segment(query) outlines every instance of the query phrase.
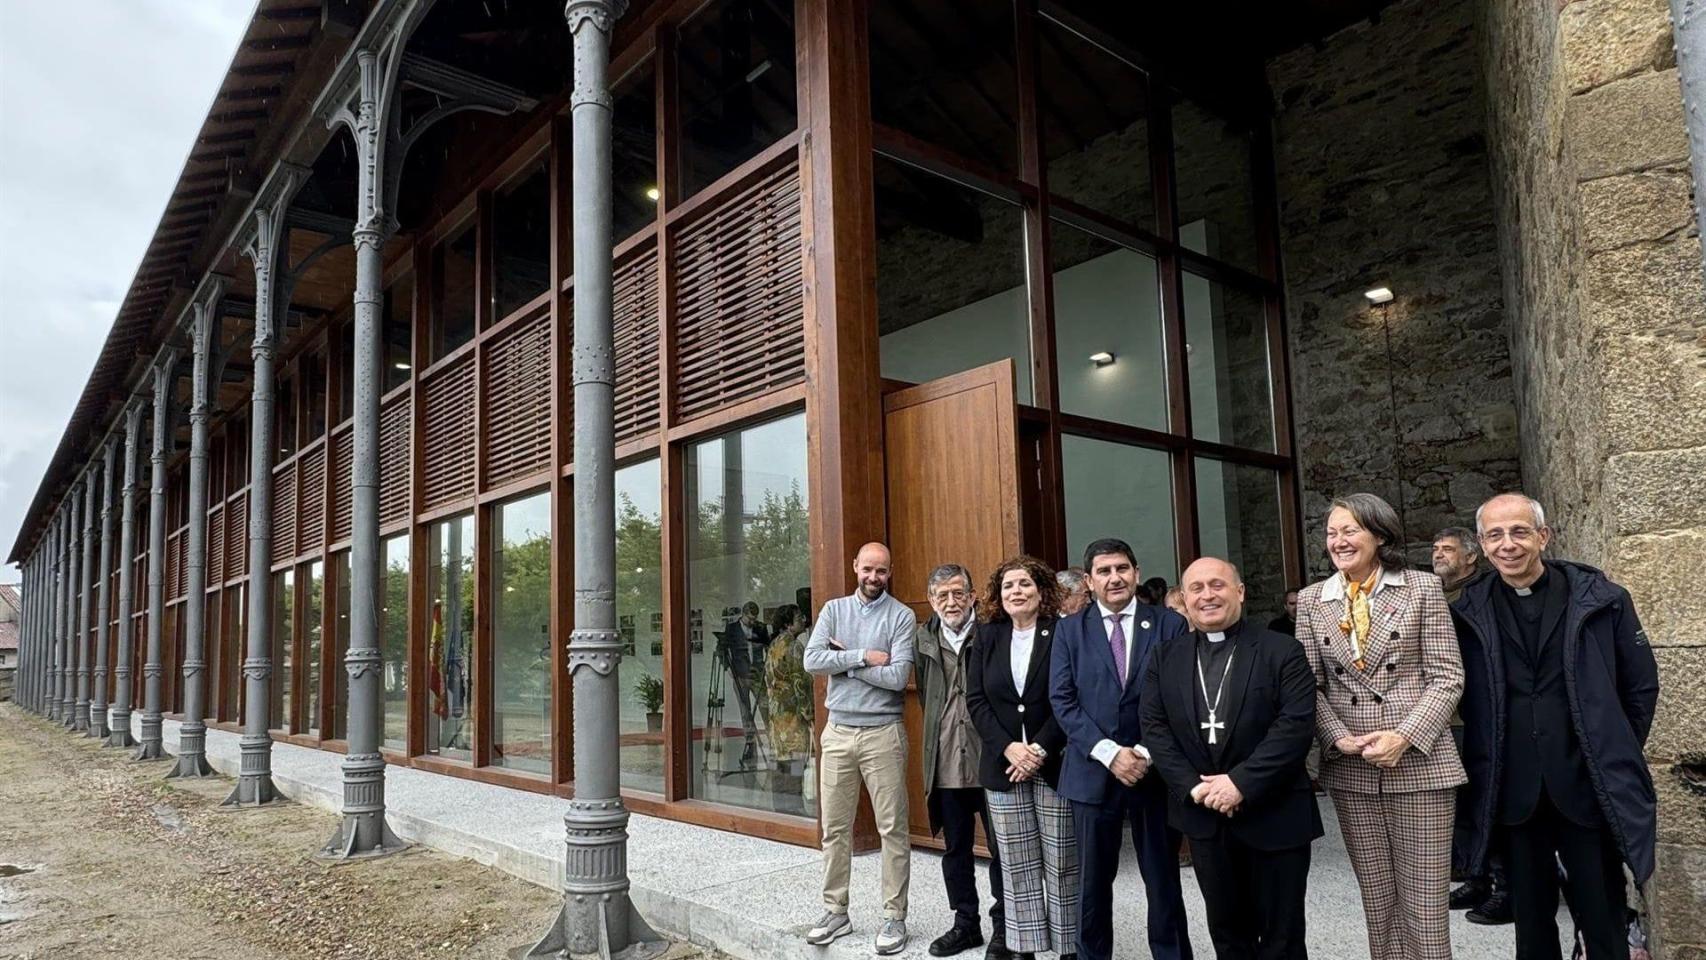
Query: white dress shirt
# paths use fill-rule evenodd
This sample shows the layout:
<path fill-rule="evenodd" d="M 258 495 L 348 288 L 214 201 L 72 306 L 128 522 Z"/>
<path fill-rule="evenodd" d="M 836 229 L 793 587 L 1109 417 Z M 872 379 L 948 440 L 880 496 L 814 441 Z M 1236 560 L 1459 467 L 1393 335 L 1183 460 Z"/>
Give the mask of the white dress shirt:
<path fill-rule="evenodd" d="M 945 621 L 941 621 L 941 637 L 956 656 L 960 655 L 963 646 L 976 624 L 976 618 L 968 614 L 958 631 L 953 630 Z"/>
<path fill-rule="evenodd" d="M 1097 601 L 1097 608 L 1102 618 L 1105 633 L 1110 639 L 1113 634 L 1114 618 L 1120 617 L 1125 641 L 1125 660 L 1127 671 L 1126 683 L 1140 682 L 1140 678 L 1134 676 L 1135 665 L 1131 661 L 1136 623 L 1135 612 L 1138 604 L 1135 596 L 1122 610 L 1116 613 Z M 1089 752 L 1092 757 L 1111 769 L 1111 765 L 1121 746 L 1111 739 L 1103 739 Z M 1147 761 L 1151 759 L 1149 752 L 1143 745 L 1135 743 L 1128 746 Z"/>
<path fill-rule="evenodd" d="M 1033 622 L 1032 627 L 1024 629 L 1014 627 L 1011 638 L 1009 664 L 1015 690 L 1022 696 L 1023 695 L 1037 629 Z"/>

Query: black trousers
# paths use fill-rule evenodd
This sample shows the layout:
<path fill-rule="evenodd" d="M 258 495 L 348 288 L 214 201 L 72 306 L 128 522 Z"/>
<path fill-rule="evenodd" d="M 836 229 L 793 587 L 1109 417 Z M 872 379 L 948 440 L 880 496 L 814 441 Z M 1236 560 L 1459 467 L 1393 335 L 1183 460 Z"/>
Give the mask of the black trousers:
<path fill-rule="evenodd" d="M 1628 953 L 1626 926 L 1626 891 L 1620 855 L 1608 828 L 1586 828 L 1564 818 L 1544 791 L 1534 812 L 1526 822 L 1504 828 L 1508 845 L 1506 868 L 1515 922 L 1516 953 L 1518 960 L 1557 960 L 1561 956 L 1556 918 L 1560 880 L 1554 858 L 1561 862 L 1567 875 L 1562 884 L 1565 897 L 1586 944 L 1588 960 L 1626 960 Z"/>
<path fill-rule="evenodd" d="M 1114 956 L 1112 887 L 1117 874 L 1125 824 L 1130 822 L 1147 899 L 1147 938 L 1153 960 L 1192 960 L 1178 859 L 1182 836 L 1167 825 L 1165 793 L 1141 787 L 1116 791 L 1116 799 L 1107 804 L 1072 803 L 1073 823 L 1080 868 L 1080 908 L 1079 957 L 1083 960 L 1110 960 Z"/>
<path fill-rule="evenodd" d="M 1259 851 L 1223 830 L 1213 840 L 1191 839 L 1192 862 L 1205 903 L 1208 930 L 1219 960 L 1306 960 L 1308 955 L 1305 938 L 1305 894 L 1311 857 L 1311 844 L 1280 851 Z"/>
<path fill-rule="evenodd" d="M 990 886 L 994 901 L 989 911 L 994 935 L 1004 934 L 1003 890 L 999 855 L 994 832 L 990 824 L 982 788 L 936 788 L 931 795 L 937 799 L 945 848 L 942 860 L 943 877 L 949 903 L 955 914 L 955 927 L 979 928 L 979 896 L 975 882 L 975 822 L 981 818 L 990 858 L 989 868 Z"/>

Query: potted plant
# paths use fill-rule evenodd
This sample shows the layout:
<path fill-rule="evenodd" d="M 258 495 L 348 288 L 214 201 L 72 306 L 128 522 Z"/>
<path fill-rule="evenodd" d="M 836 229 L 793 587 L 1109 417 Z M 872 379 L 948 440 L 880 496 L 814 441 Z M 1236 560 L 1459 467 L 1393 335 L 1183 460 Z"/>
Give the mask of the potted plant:
<path fill-rule="evenodd" d="M 648 673 L 641 673 L 633 684 L 636 696 L 646 709 L 647 730 L 651 733 L 661 733 L 663 720 L 661 709 L 664 699 L 664 686 L 661 679 Z"/>

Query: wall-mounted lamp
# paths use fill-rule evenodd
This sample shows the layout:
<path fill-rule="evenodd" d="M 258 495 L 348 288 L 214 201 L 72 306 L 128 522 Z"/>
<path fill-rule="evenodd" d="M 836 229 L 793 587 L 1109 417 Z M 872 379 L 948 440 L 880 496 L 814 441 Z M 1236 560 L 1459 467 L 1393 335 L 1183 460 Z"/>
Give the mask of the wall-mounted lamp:
<path fill-rule="evenodd" d="M 653 202 L 659 201 L 660 197 L 660 190 L 655 186 L 647 188 L 645 192 L 647 199 Z"/>
<path fill-rule="evenodd" d="M 1089 359 L 1092 364 L 1098 368 L 1112 365 L 1116 360 L 1115 355 L 1110 352 L 1102 351 L 1091 355 Z"/>
<path fill-rule="evenodd" d="M 395 370 L 407 371 L 411 369 L 411 365 L 407 362 L 398 361 L 393 364 Z"/>
<path fill-rule="evenodd" d="M 1388 287 L 1382 286 L 1367 290 L 1364 295 L 1371 305 L 1382 305 L 1391 302 L 1394 298 L 1394 294 Z"/>

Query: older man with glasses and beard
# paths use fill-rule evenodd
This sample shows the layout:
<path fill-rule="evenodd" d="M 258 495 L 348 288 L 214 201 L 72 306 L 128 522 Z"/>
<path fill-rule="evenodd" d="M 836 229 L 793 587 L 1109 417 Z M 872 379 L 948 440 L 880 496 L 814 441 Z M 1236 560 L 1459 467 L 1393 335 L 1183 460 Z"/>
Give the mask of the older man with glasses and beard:
<path fill-rule="evenodd" d="M 921 744 L 923 782 L 931 832 L 943 834 L 942 872 L 949 903 L 954 912 L 953 926 L 928 946 L 930 956 L 951 956 L 984 944 L 979 915 L 979 897 L 975 881 L 975 822 L 981 817 L 990 854 L 989 877 L 994 902 L 989 909 L 992 931 L 984 957 L 994 960 L 1011 956 L 1006 945 L 1000 858 L 979 779 L 982 744 L 967 704 L 966 665 L 978 627 L 970 573 L 958 563 L 939 565 L 928 577 L 926 592 L 934 615 L 918 627 L 915 639 L 916 681 L 923 720 Z"/>
<path fill-rule="evenodd" d="M 1660 690 L 1655 659 L 1629 593 L 1592 566 L 1544 557 L 1551 535 L 1540 503 L 1515 493 L 1496 496 L 1479 507 L 1475 522 L 1483 551 L 1495 574 L 1470 583 L 1454 607 L 1466 681 L 1461 710 L 1465 726 L 1464 755 L 1472 820 L 1460 857 L 1471 873 L 1479 872 L 1494 830 L 1503 833 L 1519 960 L 1560 957 L 1556 915 L 1562 862 L 1564 891 L 1590 960 L 1623 960 L 1627 957 L 1624 865 L 1644 885 L 1655 870 L 1656 802 L 1643 753 Z"/>

